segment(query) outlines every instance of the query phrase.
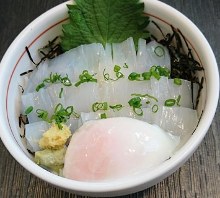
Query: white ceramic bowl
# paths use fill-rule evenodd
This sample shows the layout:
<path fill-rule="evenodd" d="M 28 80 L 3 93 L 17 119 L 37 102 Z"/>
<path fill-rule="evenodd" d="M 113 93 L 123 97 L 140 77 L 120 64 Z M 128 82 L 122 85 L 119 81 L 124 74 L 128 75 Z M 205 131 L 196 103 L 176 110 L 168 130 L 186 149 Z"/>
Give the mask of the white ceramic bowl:
<path fill-rule="evenodd" d="M 147 4 L 145 12 L 161 26 L 165 33 L 171 31 L 169 24 L 172 24 L 175 28 L 179 28 L 190 44 L 196 58 L 204 67 L 204 72 L 200 72 L 200 76 L 205 75 L 205 81 L 199 108 L 199 113 L 203 112 L 201 119 L 197 128 L 188 141 L 176 152 L 174 156 L 150 172 L 139 175 L 128 179 L 109 182 L 95 183 L 82 182 L 70 180 L 55 175 L 43 169 L 37 165 L 31 160 L 30 156 L 20 138 L 20 130 L 18 126 L 18 117 L 20 110 L 20 95 L 19 84 L 23 83 L 19 75 L 21 72 L 28 70 L 31 64 L 25 49 L 27 45 L 35 61 L 38 57 L 37 50 L 51 40 L 56 36 L 61 34 L 61 24 L 66 22 L 68 17 L 67 12 L 66 3 L 59 5 L 40 16 L 29 25 L 18 35 L 5 54 L 1 62 L 0 69 L 0 133 L 3 142 L 13 157 L 24 167 L 29 171 L 38 177 L 58 187 L 78 194 L 94 196 L 113 196 L 127 194 L 145 189 L 157 183 L 178 169 L 193 153 L 201 142 L 209 128 L 211 123 L 217 106 L 219 85 L 218 69 L 214 55 L 207 41 L 197 27 L 191 21 L 178 11 L 167 5 L 159 1 L 151 0 L 143 0 Z M 152 31 L 158 36 L 161 33 L 154 27 L 150 26 Z"/>

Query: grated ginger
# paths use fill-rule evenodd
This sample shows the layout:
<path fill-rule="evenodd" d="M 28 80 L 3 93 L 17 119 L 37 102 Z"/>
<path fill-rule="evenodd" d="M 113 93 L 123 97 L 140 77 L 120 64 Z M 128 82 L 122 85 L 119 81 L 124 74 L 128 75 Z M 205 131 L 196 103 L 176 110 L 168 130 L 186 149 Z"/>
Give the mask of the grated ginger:
<path fill-rule="evenodd" d="M 60 130 L 56 124 L 53 124 L 43 135 L 39 142 L 39 144 L 40 148 L 45 149 L 59 149 L 64 146 L 68 139 L 71 135 L 71 131 L 70 130 L 66 125 L 61 125 L 64 126 Z"/>

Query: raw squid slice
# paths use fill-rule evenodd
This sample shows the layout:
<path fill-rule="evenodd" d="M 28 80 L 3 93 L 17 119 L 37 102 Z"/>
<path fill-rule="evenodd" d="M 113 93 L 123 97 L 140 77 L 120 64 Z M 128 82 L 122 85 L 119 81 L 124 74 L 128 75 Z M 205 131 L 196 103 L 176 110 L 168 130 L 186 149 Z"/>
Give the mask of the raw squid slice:
<path fill-rule="evenodd" d="M 152 115 L 152 122 L 165 130 L 170 132 L 175 135 L 181 136 L 181 137 L 189 135 L 191 135 L 196 128 L 198 121 L 197 111 L 189 108 L 177 107 L 171 107 L 159 106 L 158 108 L 158 112 L 153 114 Z"/>
<path fill-rule="evenodd" d="M 137 71 L 142 73 L 148 70 L 154 65 L 161 66 L 166 66 L 169 70 L 171 66 L 170 56 L 167 48 L 163 46 L 155 41 L 152 41 L 146 45 L 146 41 L 143 39 L 139 39 L 137 57 Z M 156 55 L 155 50 L 158 50 L 158 55 Z"/>
<path fill-rule="evenodd" d="M 179 141 L 179 139 L 170 135 L 158 127 L 144 122 L 129 118 L 119 117 L 121 118 L 112 118 L 100 120 L 90 121 L 87 122 L 73 134 L 65 156 L 64 167 L 63 173 L 64 177 L 75 180 L 84 181 L 102 181 L 119 179 L 138 174 L 156 167 L 170 157 L 173 153 Z"/>
<path fill-rule="evenodd" d="M 29 107 L 31 106 L 35 109 L 32 112 L 27 115 L 29 123 L 40 121 L 41 119 L 37 117 L 36 110 L 39 109 L 45 110 L 47 111 L 49 116 L 51 116 L 52 115 L 54 110 L 54 106 L 50 97 L 46 89 L 40 89 L 39 92 L 35 92 L 26 94 L 21 96 L 22 104 L 23 114 L 25 114 L 25 110 Z"/>
<path fill-rule="evenodd" d="M 128 39 L 121 43 L 114 43 L 112 44 L 113 60 L 113 65 L 119 65 L 121 68 L 122 73 L 127 76 L 131 73 L 131 72 L 136 70 L 136 52 L 134 42 L 132 37 L 128 38 Z M 127 64 L 128 68 L 125 68 L 125 63 Z"/>
<path fill-rule="evenodd" d="M 84 83 L 82 84 L 78 87 L 73 86 L 69 87 L 65 87 L 65 95 L 63 96 L 65 99 L 65 103 L 64 101 L 65 106 L 73 106 L 75 110 L 77 113 L 84 112 L 88 112 L 92 111 L 92 105 L 96 102 L 100 102 L 99 89 L 98 83 L 90 82 L 88 83 Z"/>
<path fill-rule="evenodd" d="M 25 137 L 27 141 L 27 150 L 28 148 L 31 152 L 35 152 L 40 150 L 39 143 L 39 141 L 42 136 L 42 134 L 48 130 L 50 126 L 47 122 L 41 121 L 39 122 L 32 123 L 30 124 L 26 124 L 25 127 Z"/>
<path fill-rule="evenodd" d="M 50 72 L 48 68 L 48 61 L 45 61 L 36 68 L 34 70 L 31 74 L 30 72 L 30 76 L 29 76 L 27 85 L 24 90 L 24 94 L 34 92 L 36 91 L 36 88 L 38 84 L 42 83 L 45 78 L 49 78 L 48 77 L 50 74 Z"/>

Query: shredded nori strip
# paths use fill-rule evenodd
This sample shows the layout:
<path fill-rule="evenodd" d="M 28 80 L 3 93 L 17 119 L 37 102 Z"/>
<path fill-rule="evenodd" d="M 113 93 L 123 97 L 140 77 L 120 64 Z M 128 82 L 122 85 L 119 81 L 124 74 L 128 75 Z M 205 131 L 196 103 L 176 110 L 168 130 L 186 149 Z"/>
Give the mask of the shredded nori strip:
<path fill-rule="evenodd" d="M 169 33 L 165 35 L 162 30 L 156 22 L 152 21 L 152 22 L 158 29 L 161 33 L 163 37 L 163 39 L 159 40 L 154 36 L 150 36 L 159 43 L 166 47 L 169 51 L 169 52 L 171 59 L 171 72 L 170 77 L 173 78 L 177 78 L 184 79 L 190 81 L 191 81 L 192 95 L 192 104 L 193 102 L 193 83 L 198 83 L 199 85 L 199 92 L 197 98 L 196 104 L 193 104 L 193 109 L 196 109 L 198 105 L 200 93 L 202 89 L 202 86 L 204 79 L 203 77 L 200 82 L 195 72 L 204 70 L 204 69 L 200 64 L 199 62 L 195 60 L 192 53 L 192 49 L 190 48 L 186 39 L 180 30 L 175 28 L 171 25 L 172 33 L 172 34 Z M 186 46 L 188 52 L 185 52 L 185 51 L 183 47 L 182 38 Z"/>
<path fill-rule="evenodd" d="M 27 46 L 26 45 L 25 49 L 31 62 L 37 67 L 44 61 L 47 59 L 52 59 L 59 55 L 63 53 L 63 51 L 61 47 L 60 42 L 58 42 L 58 38 L 60 37 L 56 36 L 52 41 L 48 41 L 48 44 L 39 50 L 39 52 L 42 56 L 41 60 L 37 63 L 34 61 L 29 50 Z M 26 71 L 20 74 L 20 76 L 22 76 L 32 72 L 33 71 L 32 69 L 27 71 Z"/>
<path fill-rule="evenodd" d="M 29 153 L 34 156 L 35 154 L 35 152 L 33 152 L 28 149 L 27 148 L 28 153 Z"/>
<path fill-rule="evenodd" d="M 26 115 L 20 114 L 18 118 L 19 123 L 19 127 L 22 128 L 23 125 L 25 125 L 29 123 L 28 119 Z M 25 136 L 25 129 L 24 127 L 23 136 L 21 133 L 20 136 L 22 138 L 26 137 Z"/>
<path fill-rule="evenodd" d="M 23 94 L 24 93 L 24 89 L 23 86 L 19 85 L 19 86 L 21 89 L 21 93 Z"/>

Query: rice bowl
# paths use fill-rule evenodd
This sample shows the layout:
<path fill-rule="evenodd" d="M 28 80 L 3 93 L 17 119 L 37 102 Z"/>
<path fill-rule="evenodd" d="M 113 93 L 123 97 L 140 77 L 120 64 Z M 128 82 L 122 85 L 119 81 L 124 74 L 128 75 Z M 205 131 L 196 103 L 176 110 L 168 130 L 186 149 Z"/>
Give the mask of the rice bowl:
<path fill-rule="evenodd" d="M 4 143 L 14 157 L 20 163 L 31 172 L 41 178 L 55 185 L 80 194 L 104 196 L 111 196 L 131 193 L 148 187 L 154 184 L 170 174 L 183 164 L 194 151 L 203 138 L 212 120 L 217 103 L 218 95 L 215 90 L 219 90 L 218 83 L 217 68 L 214 56 L 207 42 L 195 26 L 179 13 L 173 9 L 159 2 L 148 1 L 148 7 L 146 12 L 157 20 L 163 26 L 165 30 L 170 29 L 168 24 L 172 24 L 176 28 L 180 27 L 182 32 L 190 43 L 192 48 L 197 52 L 198 57 L 205 68 L 206 87 L 202 97 L 203 103 L 200 108 L 203 114 L 196 130 L 192 136 L 182 148 L 169 160 L 156 169 L 151 172 L 147 175 L 139 175 L 130 179 L 109 183 L 91 183 L 71 181 L 54 175 L 40 168 L 29 159 L 29 155 L 19 137 L 19 129 L 16 127 L 17 123 L 17 116 L 19 112 L 19 107 L 17 106 L 18 96 L 18 89 L 15 93 L 14 88 L 21 82 L 14 76 L 20 76 L 18 75 L 29 67 L 30 61 L 25 54 L 24 46 L 28 46 L 34 58 L 38 58 L 36 52 L 39 47 L 42 47 L 42 43 L 47 43 L 47 41 L 52 39 L 60 33 L 60 23 L 66 22 L 66 6 L 63 4 L 49 11 L 35 21 L 22 32 L 20 36 L 16 39 L 6 54 L 1 63 L 1 76 L 1 82 L 9 82 L 7 89 L 0 82 L 2 94 L 7 97 L 1 98 L 1 104 L 5 104 L 1 108 L 1 112 L 8 117 L 3 117 L 5 124 L 1 126 L 2 130 L 1 136 Z M 176 14 L 181 22 L 172 20 Z M 159 16 L 157 12 L 158 9 L 162 9 Z M 11 67 L 6 69 L 5 65 L 12 65 Z M 14 148 L 9 146 L 17 142 Z M 31 28 L 32 34 L 27 34 Z M 52 14 L 55 17 L 47 17 Z M 212 65 L 211 69 L 207 65 Z M 14 58 L 10 60 L 11 55 Z"/>

